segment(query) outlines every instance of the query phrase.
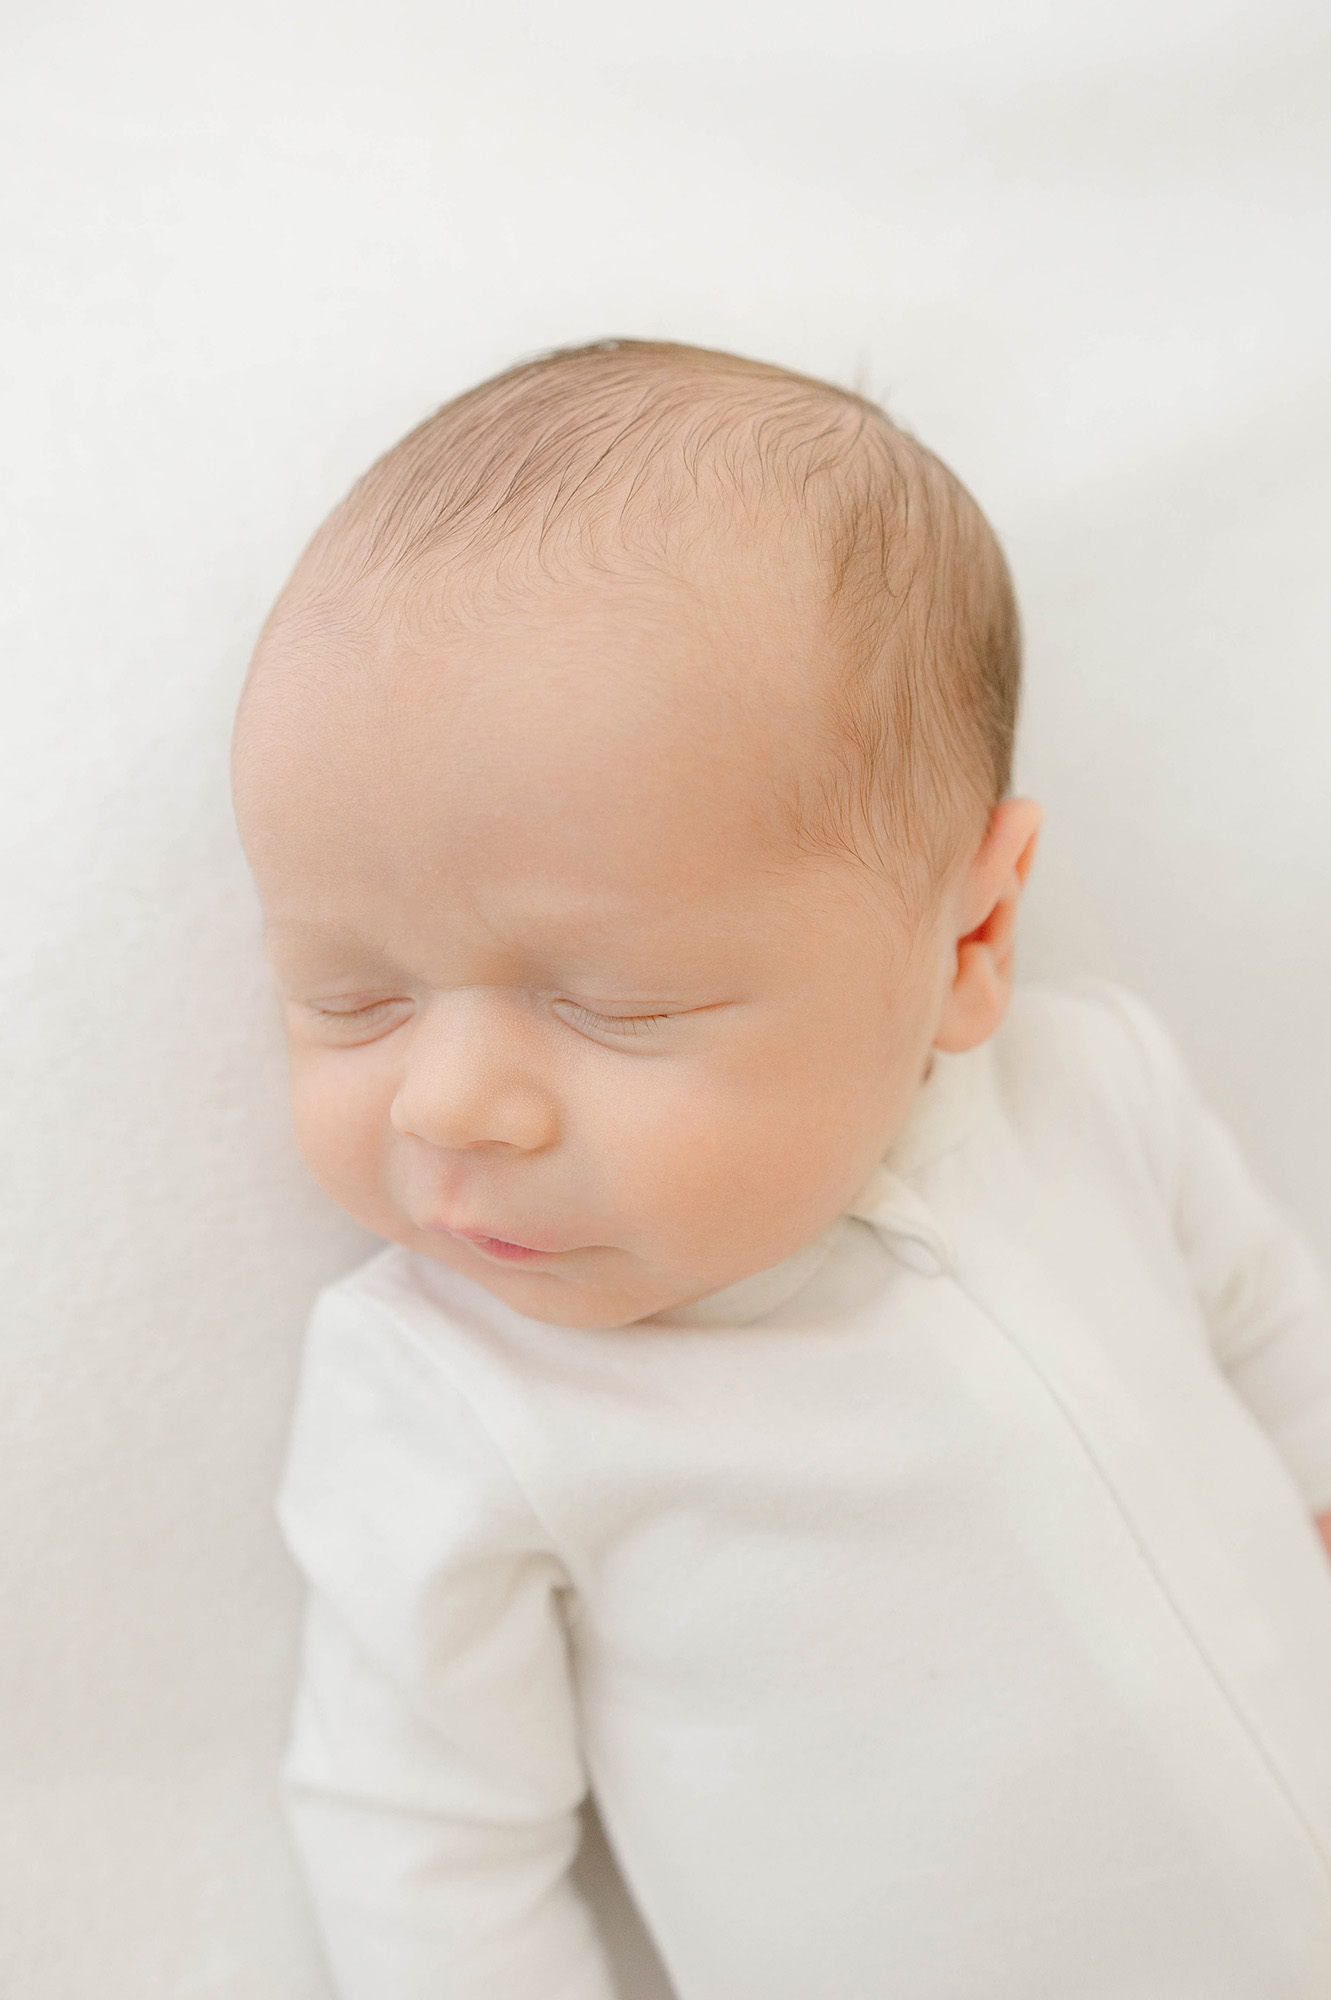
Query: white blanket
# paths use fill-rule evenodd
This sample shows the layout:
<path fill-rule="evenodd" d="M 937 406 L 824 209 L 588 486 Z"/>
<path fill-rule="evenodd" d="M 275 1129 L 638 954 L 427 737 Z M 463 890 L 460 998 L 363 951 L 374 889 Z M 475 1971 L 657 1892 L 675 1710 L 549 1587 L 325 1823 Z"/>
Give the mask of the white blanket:
<path fill-rule="evenodd" d="M 257 624 L 306 534 L 368 459 L 438 401 L 526 350 L 621 331 L 726 345 L 868 386 L 957 466 L 1007 537 L 1025 608 L 1031 664 L 1022 779 L 1050 808 L 1027 921 L 1024 970 L 1121 976 L 1159 1006 L 1266 1180 L 1325 1246 L 1331 1214 L 1328 1102 L 1328 439 L 1327 46 L 1316 0 L 1141 0 L 1107 9 L 1010 0 L 625 6 L 446 0 L 237 0 L 223 9 L 61 0 L 13 20 L 0 66 L 0 208 L 10 304 L 2 391 L 5 711 L 7 1141 L 3 1209 L 12 1255 L 0 1352 L 0 1992 L 48 2000 L 324 2000 L 328 1990 L 276 1813 L 274 1771 L 289 1699 L 297 1588 L 270 1521 L 300 1330 L 313 1291 L 375 1247 L 308 1185 L 284 1128 L 281 1053 L 224 788 L 228 717 Z M 627 2000 L 652 2000 L 652 1972 L 626 1975 Z"/>

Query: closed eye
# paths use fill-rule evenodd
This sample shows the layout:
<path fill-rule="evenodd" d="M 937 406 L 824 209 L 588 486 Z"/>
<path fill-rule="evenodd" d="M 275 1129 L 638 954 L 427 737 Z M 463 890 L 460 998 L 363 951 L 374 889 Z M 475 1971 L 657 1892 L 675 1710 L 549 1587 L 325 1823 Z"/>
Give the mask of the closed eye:
<path fill-rule="evenodd" d="M 340 1043 L 353 1044 L 375 1039 L 402 1024 L 412 1012 L 412 1001 L 400 997 L 375 1001 L 356 1006 L 312 1006 L 307 1011 L 322 1034 Z"/>
<path fill-rule="evenodd" d="M 663 1024 L 674 1018 L 670 1013 L 662 1013 L 641 1015 L 611 1015 L 601 1014 L 570 1001 L 559 999 L 551 1003 L 556 1012 L 573 1026 L 584 1032 L 634 1039 L 649 1036 Z"/>

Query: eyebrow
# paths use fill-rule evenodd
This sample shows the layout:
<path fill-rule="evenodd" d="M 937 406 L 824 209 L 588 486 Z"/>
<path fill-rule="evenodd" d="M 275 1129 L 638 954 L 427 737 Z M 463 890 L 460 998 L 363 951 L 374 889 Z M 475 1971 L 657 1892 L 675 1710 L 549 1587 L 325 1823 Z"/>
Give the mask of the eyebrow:
<path fill-rule="evenodd" d="M 627 964 L 612 938 L 601 940 L 589 953 L 553 936 L 531 941 L 507 953 L 497 949 L 486 984 L 519 986 L 534 990 L 567 985 L 588 1002 L 598 997 L 620 1005 L 723 1005 L 712 997 L 719 988 L 745 984 L 743 972 L 732 964 L 690 962 L 686 970 L 677 952 Z M 365 937 L 336 920 L 292 914 L 265 915 L 261 935 L 271 958 L 273 945 L 302 978 L 334 977 L 344 969 L 369 975 L 368 984 L 383 976 L 431 984 L 426 975 L 391 954 L 386 941 Z M 566 923 L 577 938 L 579 912 L 569 912 Z M 698 997 L 705 990 L 710 997 L 700 1004 Z"/>
<path fill-rule="evenodd" d="M 276 946 L 282 956 L 329 959 L 334 957 L 394 972 L 402 971 L 383 946 L 361 937 L 339 925 L 315 919 L 277 917 L 272 919 L 265 917 L 261 932 L 263 946 L 268 956 Z"/>
<path fill-rule="evenodd" d="M 295 916 L 270 916 L 265 912 L 261 929 L 265 938 L 281 933 L 310 936 L 316 941 L 348 944 L 359 949 L 375 949 L 348 928 L 333 921 Z"/>

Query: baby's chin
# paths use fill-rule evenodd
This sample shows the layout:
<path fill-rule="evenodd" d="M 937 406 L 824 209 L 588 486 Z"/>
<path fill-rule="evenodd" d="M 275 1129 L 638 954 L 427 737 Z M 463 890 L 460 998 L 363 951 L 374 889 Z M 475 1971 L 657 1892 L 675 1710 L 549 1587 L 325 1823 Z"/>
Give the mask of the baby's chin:
<path fill-rule="evenodd" d="M 503 1303 L 528 1318 L 551 1325 L 592 1330 L 623 1328 L 698 1299 L 709 1287 L 642 1277 L 636 1282 L 615 1282 L 611 1275 L 601 1282 L 583 1272 L 547 1267 L 543 1269 L 503 1267 L 473 1255 L 455 1241 L 446 1246 L 416 1240 L 410 1247 L 466 1277 Z"/>

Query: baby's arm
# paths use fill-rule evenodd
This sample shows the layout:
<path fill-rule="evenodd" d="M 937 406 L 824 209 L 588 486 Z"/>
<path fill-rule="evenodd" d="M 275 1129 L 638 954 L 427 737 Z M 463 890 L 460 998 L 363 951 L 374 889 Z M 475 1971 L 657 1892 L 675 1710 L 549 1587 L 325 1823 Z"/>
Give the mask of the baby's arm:
<path fill-rule="evenodd" d="M 302 1674 L 285 1783 L 290 1814 L 341 2000 L 612 2000 L 612 1986 L 589 1913 L 565 1874 L 579 1841 L 578 1807 L 587 1787 L 578 1748 L 561 1605 L 567 1575 L 490 1439 L 427 1345 L 373 1300 L 343 1290 L 324 1295 L 314 1313 L 280 1514 L 286 1538 L 310 1585 Z"/>
<path fill-rule="evenodd" d="M 1186 1258 L 1218 1362 L 1281 1453 L 1331 1552 L 1331 1301 L 1323 1275 L 1300 1235 L 1257 1183 L 1228 1130 L 1201 1098 L 1167 1033 L 1149 1009 L 1131 995 L 1114 988 L 1111 996 L 1145 1060 L 1153 1105 L 1151 1124 L 1156 1170 L 1170 1202 L 1175 1233 Z"/>

